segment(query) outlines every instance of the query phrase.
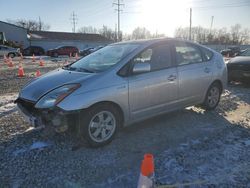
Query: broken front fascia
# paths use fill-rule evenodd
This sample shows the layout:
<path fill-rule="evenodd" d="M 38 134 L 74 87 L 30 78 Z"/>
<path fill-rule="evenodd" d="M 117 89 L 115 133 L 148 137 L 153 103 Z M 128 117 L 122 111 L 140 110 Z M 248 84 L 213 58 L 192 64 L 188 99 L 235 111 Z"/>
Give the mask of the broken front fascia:
<path fill-rule="evenodd" d="M 74 111 L 72 111 L 68 112 L 63 110 L 56 106 L 52 108 L 48 109 L 41 109 L 35 108 L 35 104 L 29 101 L 18 98 L 15 102 L 16 102 L 19 110 L 27 122 L 36 128 L 43 128 L 47 126 L 53 127 L 56 132 L 62 132 L 66 131 L 73 122 L 73 121 L 76 118 L 72 118 L 78 113 Z"/>

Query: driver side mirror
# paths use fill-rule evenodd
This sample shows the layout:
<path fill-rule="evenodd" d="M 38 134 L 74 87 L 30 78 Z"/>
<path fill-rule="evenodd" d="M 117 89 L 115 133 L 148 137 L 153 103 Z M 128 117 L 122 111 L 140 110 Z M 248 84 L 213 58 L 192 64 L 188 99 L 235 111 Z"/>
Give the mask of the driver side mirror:
<path fill-rule="evenodd" d="M 151 65 L 148 63 L 135 63 L 132 71 L 134 75 L 135 74 L 139 74 L 149 72 L 151 71 Z"/>

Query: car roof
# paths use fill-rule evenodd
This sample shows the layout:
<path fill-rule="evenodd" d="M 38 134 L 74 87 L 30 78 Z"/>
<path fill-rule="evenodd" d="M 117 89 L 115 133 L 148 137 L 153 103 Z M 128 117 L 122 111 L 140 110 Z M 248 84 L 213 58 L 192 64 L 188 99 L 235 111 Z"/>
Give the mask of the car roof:
<path fill-rule="evenodd" d="M 142 39 L 138 40 L 126 41 L 110 44 L 111 45 L 127 44 L 132 44 L 145 45 L 149 45 L 154 44 L 160 42 L 164 42 L 165 40 L 165 42 L 169 41 L 170 43 L 170 41 L 175 42 L 179 41 L 184 42 L 188 42 L 196 45 L 200 45 L 199 44 L 194 42 L 182 39 L 177 38 L 173 38 L 165 37 L 164 38 L 160 38 L 148 39 Z"/>

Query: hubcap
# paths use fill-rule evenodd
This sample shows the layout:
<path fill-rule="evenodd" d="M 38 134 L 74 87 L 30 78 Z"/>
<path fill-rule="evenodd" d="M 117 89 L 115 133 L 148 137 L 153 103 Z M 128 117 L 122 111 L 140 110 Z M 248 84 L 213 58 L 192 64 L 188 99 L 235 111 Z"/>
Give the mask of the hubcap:
<path fill-rule="evenodd" d="M 94 115 L 89 124 L 88 130 L 89 132 L 90 137 L 96 142 L 103 142 L 109 139 L 113 134 L 116 128 L 116 121 L 114 116 L 111 112 L 107 111 L 102 111 L 95 115 Z"/>
<path fill-rule="evenodd" d="M 216 87 L 214 87 L 210 89 L 208 96 L 208 103 L 210 107 L 214 107 L 217 103 L 219 99 L 220 93 L 218 88 Z"/>

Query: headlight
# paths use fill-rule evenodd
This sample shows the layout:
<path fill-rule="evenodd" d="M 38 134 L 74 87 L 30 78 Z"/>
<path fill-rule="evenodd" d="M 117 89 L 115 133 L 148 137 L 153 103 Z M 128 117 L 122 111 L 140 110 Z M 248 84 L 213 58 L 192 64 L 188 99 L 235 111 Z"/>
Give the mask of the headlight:
<path fill-rule="evenodd" d="M 55 89 L 48 93 L 44 96 L 36 103 L 35 107 L 38 108 L 50 108 L 56 105 L 60 102 L 66 97 L 78 88 L 80 87 L 80 84 L 69 84 L 62 86 L 56 89 Z"/>

